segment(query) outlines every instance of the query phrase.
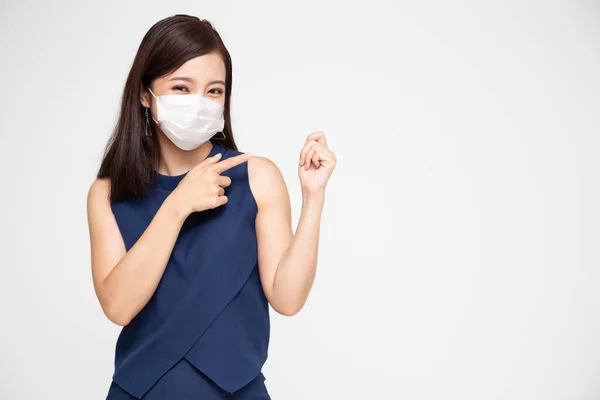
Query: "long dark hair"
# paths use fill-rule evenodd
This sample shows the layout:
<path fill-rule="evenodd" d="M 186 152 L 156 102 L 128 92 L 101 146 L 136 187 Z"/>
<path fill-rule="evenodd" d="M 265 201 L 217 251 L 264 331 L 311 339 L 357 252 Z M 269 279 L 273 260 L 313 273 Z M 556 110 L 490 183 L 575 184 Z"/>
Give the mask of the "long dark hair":
<path fill-rule="evenodd" d="M 226 70 L 224 113 L 225 125 L 223 131 L 225 139 L 210 139 L 225 147 L 237 151 L 237 146 L 233 137 L 230 119 L 230 103 L 232 84 L 232 65 L 230 56 L 220 36 L 209 21 L 188 15 L 174 15 L 161 20 L 154 24 L 145 35 L 139 47 L 126 81 L 122 96 L 119 116 L 115 127 L 106 147 L 96 178 L 110 178 L 110 200 L 114 202 L 143 194 L 154 181 L 160 157 L 160 148 L 154 125 L 146 123 L 145 110 L 140 101 L 142 87 L 148 87 L 154 79 L 169 74 L 191 59 L 215 51 L 222 57 Z M 150 129 L 151 135 L 145 136 L 145 129 Z"/>

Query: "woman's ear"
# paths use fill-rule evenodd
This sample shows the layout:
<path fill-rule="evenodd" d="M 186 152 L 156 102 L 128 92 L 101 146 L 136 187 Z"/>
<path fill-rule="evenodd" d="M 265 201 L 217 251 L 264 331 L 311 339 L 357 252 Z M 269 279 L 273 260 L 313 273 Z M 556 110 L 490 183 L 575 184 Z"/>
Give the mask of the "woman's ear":
<path fill-rule="evenodd" d="M 150 94 L 146 88 L 142 85 L 140 91 L 140 101 L 143 107 L 146 108 L 150 108 Z"/>

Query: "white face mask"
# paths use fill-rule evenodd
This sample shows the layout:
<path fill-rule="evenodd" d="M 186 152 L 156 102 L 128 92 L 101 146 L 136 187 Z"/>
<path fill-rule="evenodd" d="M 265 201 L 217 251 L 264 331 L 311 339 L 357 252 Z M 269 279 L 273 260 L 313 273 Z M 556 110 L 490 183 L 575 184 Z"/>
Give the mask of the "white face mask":
<path fill-rule="evenodd" d="M 160 127 L 165 134 L 175 145 L 183 150 L 194 150 L 224 128 L 224 106 L 199 94 L 167 95 L 155 96 L 153 92 L 148 88 L 151 94 L 156 98 L 158 122 L 152 118 Z"/>

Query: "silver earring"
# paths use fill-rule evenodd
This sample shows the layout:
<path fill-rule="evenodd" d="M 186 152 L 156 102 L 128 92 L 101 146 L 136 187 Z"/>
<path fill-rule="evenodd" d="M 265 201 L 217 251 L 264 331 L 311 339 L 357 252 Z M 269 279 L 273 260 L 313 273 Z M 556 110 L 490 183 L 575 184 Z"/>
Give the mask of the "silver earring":
<path fill-rule="evenodd" d="M 149 124 L 150 126 L 149 117 L 148 108 L 146 108 L 145 111 L 146 121 L 145 134 L 147 137 L 151 136 L 150 132 L 149 131 Z"/>
<path fill-rule="evenodd" d="M 215 139 L 222 140 L 226 139 L 225 133 L 222 131 L 218 133 L 222 133 L 223 137 L 219 138 L 220 137 L 215 137 Z"/>

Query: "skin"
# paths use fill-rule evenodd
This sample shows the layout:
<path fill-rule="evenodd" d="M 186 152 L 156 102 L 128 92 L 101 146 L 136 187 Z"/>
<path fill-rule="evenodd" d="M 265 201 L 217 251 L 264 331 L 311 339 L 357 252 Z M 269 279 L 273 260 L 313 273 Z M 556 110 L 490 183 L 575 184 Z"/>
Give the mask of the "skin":
<path fill-rule="evenodd" d="M 131 249 L 127 252 L 109 203 L 109 179 L 97 179 L 91 184 L 87 198 L 88 222 L 90 235 L 92 274 L 95 291 L 105 315 L 117 325 L 126 326 L 147 303 L 156 289 L 164 271 L 180 230 L 187 216 L 198 207 L 219 207 L 227 202 L 223 189 L 230 184 L 230 178 L 218 175 L 227 169 L 248 161 L 249 184 L 258 206 L 256 228 L 260 276 L 265 294 L 272 308 L 281 315 L 293 316 L 303 308 L 313 284 L 316 272 L 321 215 L 325 200 L 325 187 L 336 163 L 336 155 L 329 149 L 323 132 L 314 132 L 308 135 L 299 155 L 298 174 L 302 190 L 302 208 L 296 231 L 292 232 L 290 199 L 285 181 L 278 167 L 269 158 L 245 154 L 221 161 L 219 156 L 206 158 L 212 147 L 209 141 L 191 151 L 180 150 L 157 128 L 161 151 L 161 164 L 157 170 L 164 175 L 177 175 L 190 171 L 175 190 L 168 196 L 145 231 Z M 188 61 L 172 74 L 156 79 L 151 86 L 154 95 L 200 93 L 211 100 L 225 104 L 225 84 L 214 81 L 225 81 L 225 66 L 218 54 L 208 54 Z M 143 106 L 151 109 L 152 115 L 157 119 L 155 98 L 143 89 L 140 101 Z"/>

